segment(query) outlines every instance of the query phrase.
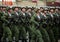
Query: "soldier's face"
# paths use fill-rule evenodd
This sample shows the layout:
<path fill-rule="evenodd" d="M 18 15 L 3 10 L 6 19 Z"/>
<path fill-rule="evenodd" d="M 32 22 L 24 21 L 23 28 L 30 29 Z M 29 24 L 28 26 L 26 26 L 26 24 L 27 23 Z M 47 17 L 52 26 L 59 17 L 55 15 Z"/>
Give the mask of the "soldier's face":
<path fill-rule="evenodd" d="M 52 10 L 51 8 L 50 12 L 54 12 L 53 8 Z"/>
<path fill-rule="evenodd" d="M 16 8 L 15 7 L 15 11 L 18 11 L 20 9 Z"/>
<path fill-rule="evenodd" d="M 0 8 L 2 10 L 4 8 Z"/>
<path fill-rule="evenodd" d="M 2 8 L 0 8 L 0 11 L 2 11 Z"/>
<path fill-rule="evenodd" d="M 29 9 L 27 10 L 30 12 L 33 10 Z"/>
<path fill-rule="evenodd" d="M 7 10 L 5 9 L 7 8 L 3 8 L 3 11 Z"/>
<path fill-rule="evenodd" d="M 42 10 L 38 10 L 39 14 L 41 11 Z"/>
<path fill-rule="evenodd" d="M 55 8 L 55 12 L 58 12 L 60 10 L 56 9 Z"/>
<path fill-rule="evenodd" d="M 24 8 L 21 10 L 24 12 L 27 10 Z"/>
<path fill-rule="evenodd" d="M 46 9 L 44 12 L 45 13 L 47 13 Z"/>
<path fill-rule="evenodd" d="M 41 12 L 45 9 L 41 8 L 40 8 Z"/>
<path fill-rule="evenodd" d="M 12 12 L 14 10 L 10 9 L 9 12 Z"/>
<path fill-rule="evenodd" d="M 41 12 L 39 8 L 36 12 L 39 13 Z"/>

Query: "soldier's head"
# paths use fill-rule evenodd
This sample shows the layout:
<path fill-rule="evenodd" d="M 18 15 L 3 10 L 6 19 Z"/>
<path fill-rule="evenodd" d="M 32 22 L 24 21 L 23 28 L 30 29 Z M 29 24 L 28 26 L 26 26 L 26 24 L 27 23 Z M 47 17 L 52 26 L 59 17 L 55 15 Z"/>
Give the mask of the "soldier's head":
<path fill-rule="evenodd" d="M 45 14 L 49 12 L 46 10 L 43 11 Z"/>
<path fill-rule="evenodd" d="M 36 13 L 40 13 L 41 11 L 42 10 L 38 9 L 37 8 Z"/>
<path fill-rule="evenodd" d="M 20 10 L 18 11 L 21 11 L 21 7 L 17 8 Z"/>
<path fill-rule="evenodd" d="M 55 11 L 52 7 L 50 10 L 51 13 L 54 13 Z"/>
<path fill-rule="evenodd" d="M 14 10 L 15 11 L 17 12 L 19 9 L 18 7 L 15 7 Z"/>
<path fill-rule="evenodd" d="M 55 8 L 55 12 L 59 12 L 59 9 L 57 8 Z"/>
<path fill-rule="evenodd" d="M 22 12 L 26 12 L 26 8 L 24 7 L 22 8 L 21 9 Z"/>
<path fill-rule="evenodd" d="M 28 8 L 27 11 L 30 12 L 33 10 L 30 8 Z"/>
<path fill-rule="evenodd" d="M 12 12 L 13 12 L 12 8 L 9 8 L 7 11 L 11 13 Z"/>
<path fill-rule="evenodd" d="M 45 13 L 48 13 L 48 8 L 46 8 L 42 11 Z"/>
<path fill-rule="evenodd" d="M 6 7 L 3 7 L 2 10 L 5 11 L 6 11 Z"/>
<path fill-rule="evenodd" d="M 0 7 L 0 11 L 2 11 L 2 7 Z"/>
<path fill-rule="evenodd" d="M 40 7 L 41 12 L 43 12 L 44 9 L 42 8 L 44 7 Z"/>

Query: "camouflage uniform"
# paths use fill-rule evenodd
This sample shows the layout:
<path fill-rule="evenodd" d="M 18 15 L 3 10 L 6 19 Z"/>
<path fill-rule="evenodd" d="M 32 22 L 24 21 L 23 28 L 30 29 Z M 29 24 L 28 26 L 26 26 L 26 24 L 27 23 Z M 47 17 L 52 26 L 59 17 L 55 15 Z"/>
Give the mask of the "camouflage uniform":
<path fill-rule="evenodd" d="M 44 41 L 45 42 L 50 42 L 50 39 L 48 34 L 46 30 L 44 30 L 46 29 L 42 27 L 45 22 L 45 18 L 43 14 L 39 13 L 41 14 L 37 15 L 36 19 L 39 24 L 38 29 L 41 31 L 42 37 Z M 40 18 L 39 19 L 39 17 L 40 17 Z"/>
<path fill-rule="evenodd" d="M 6 13 L 4 13 L 2 17 L 3 21 L 3 35 L 2 39 L 4 40 L 1 41 L 5 42 L 10 41 L 11 42 L 12 40 L 12 33 L 8 25 L 9 23 L 8 19 L 7 21 L 8 16 L 7 18 L 8 14 Z"/>
<path fill-rule="evenodd" d="M 34 37 L 37 37 L 36 38 L 36 42 L 44 42 L 43 38 L 42 40 L 42 35 L 40 31 L 40 29 L 39 31 L 36 27 L 36 25 L 40 25 L 35 21 L 36 14 L 35 12 L 31 18 L 31 21 L 32 25 L 30 26 L 30 30 L 31 30 L 33 35 L 31 35 L 33 41 Z M 30 33 L 31 33 L 31 32 L 30 31 Z M 36 36 L 34 36 L 34 35 L 35 35 Z"/>
<path fill-rule="evenodd" d="M 53 27 L 52 26 L 53 24 L 51 15 L 53 15 L 48 13 L 46 16 L 47 16 L 47 28 L 46 29 L 49 35 L 51 42 L 55 42 L 55 39 L 54 34 L 52 29 Z"/>
<path fill-rule="evenodd" d="M 58 25 L 59 23 L 59 15 L 56 13 L 53 14 L 54 18 L 54 25 L 52 26 L 54 26 L 52 30 L 53 30 L 55 39 L 56 39 L 56 42 L 58 42 L 58 41 L 59 29 Z"/>

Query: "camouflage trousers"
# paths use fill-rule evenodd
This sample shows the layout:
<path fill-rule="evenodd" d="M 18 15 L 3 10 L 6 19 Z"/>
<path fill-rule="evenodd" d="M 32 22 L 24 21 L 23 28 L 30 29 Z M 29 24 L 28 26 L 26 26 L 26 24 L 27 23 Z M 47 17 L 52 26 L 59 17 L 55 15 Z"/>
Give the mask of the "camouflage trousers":
<path fill-rule="evenodd" d="M 11 42 L 12 40 L 12 33 L 9 27 L 7 26 L 6 25 L 3 29 L 3 33 L 2 42 L 5 42 L 10 41 Z"/>

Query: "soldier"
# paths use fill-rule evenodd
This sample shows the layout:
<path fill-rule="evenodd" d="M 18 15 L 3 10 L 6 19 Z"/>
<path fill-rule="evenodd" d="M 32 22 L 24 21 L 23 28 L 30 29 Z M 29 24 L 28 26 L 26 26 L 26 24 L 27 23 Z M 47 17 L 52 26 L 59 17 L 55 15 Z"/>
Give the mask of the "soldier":
<path fill-rule="evenodd" d="M 26 16 L 26 9 L 27 8 L 23 7 L 21 8 L 21 12 L 19 20 L 20 20 L 19 28 L 20 34 L 19 32 L 20 36 L 19 34 L 19 39 L 23 41 L 21 42 L 27 42 L 26 39 L 26 35 L 27 37 L 26 32 L 25 24 Z"/>
<path fill-rule="evenodd" d="M 54 10 L 51 8 L 49 11 L 48 15 L 47 13 L 47 21 L 48 19 L 47 24 L 47 29 L 48 27 L 47 31 L 49 35 L 51 42 L 55 42 L 55 39 L 54 34 L 52 28 L 53 30 L 53 24 L 54 22 L 53 21 L 54 17 L 53 19 Z"/>
<path fill-rule="evenodd" d="M 59 23 L 60 19 L 59 16 L 60 18 L 60 13 L 58 12 L 60 12 L 59 8 L 56 8 L 55 11 L 56 15 L 57 13 L 58 21 L 58 28 L 60 32 L 59 26 L 60 27 Z M 59 34 L 58 33 L 58 35 L 59 35 Z M 59 38 L 60 38 L 60 37 L 59 36 Z"/>
<path fill-rule="evenodd" d="M 58 9 L 55 9 L 55 14 L 53 14 L 54 18 L 54 25 L 55 25 L 53 29 L 54 34 L 56 41 L 57 42 L 58 42 L 58 41 L 59 29 L 58 25 L 59 23 L 59 14 Z"/>
<path fill-rule="evenodd" d="M 0 7 L 0 42 L 1 42 L 1 39 L 3 35 L 3 23 L 2 18 L 3 14 L 2 11 L 2 7 Z"/>
<path fill-rule="evenodd" d="M 36 42 L 44 42 L 43 38 L 42 40 L 42 35 L 40 31 L 40 30 L 37 29 L 37 26 L 39 26 L 39 23 L 35 21 L 36 15 L 36 13 L 32 15 L 34 16 L 31 17 L 31 24 L 32 22 L 31 27 L 32 25 L 31 30 L 33 30 L 32 33 L 36 35 L 35 39 L 36 37 Z M 34 33 L 34 31 L 35 31 L 35 32 Z"/>
<path fill-rule="evenodd" d="M 18 39 L 19 35 L 19 31 L 17 25 L 18 17 L 18 13 L 15 11 L 18 9 L 14 9 L 14 12 L 11 7 L 8 11 L 9 18 L 8 18 L 10 22 L 10 28 L 12 32 L 12 37 L 14 41 L 18 42 L 19 38 Z M 15 32 L 15 33 L 14 34 L 14 32 Z"/>
<path fill-rule="evenodd" d="M 8 14 L 3 14 L 3 17 L 2 18 L 4 23 L 3 24 L 3 35 L 2 39 L 4 40 L 1 41 L 6 42 L 12 42 L 12 33 L 8 25 L 9 23 L 8 19 L 6 18 L 8 18 Z"/>
<path fill-rule="evenodd" d="M 60 14 L 59 16 L 59 27 L 60 27 Z M 59 40 L 60 38 L 60 33 L 59 34 Z M 59 10 L 59 15 L 60 13 L 60 8 Z M 59 32 L 60 32 L 60 28 L 59 28 Z"/>
<path fill-rule="evenodd" d="M 28 37 L 29 35 L 28 39 L 29 37 L 30 42 L 35 42 L 35 38 L 34 40 L 35 37 L 35 34 L 31 32 L 34 31 L 33 28 L 29 28 L 31 27 L 31 21 L 30 21 L 33 14 L 32 13 L 32 8 L 28 7 L 26 13 L 26 23 L 27 33 L 29 33 Z"/>
<path fill-rule="evenodd" d="M 42 17 L 43 15 L 45 19 L 44 13 L 42 16 L 40 8 L 37 12 L 37 21 L 39 24 L 38 28 L 41 32 L 44 42 L 50 42 L 49 36 L 46 30 L 42 27 L 42 23 L 46 21 L 40 21 L 44 18 Z"/>
<path fill-rule="evenodd" d="M 37 15 L 32 13 L 32 9 L 30 8 L 28 8 L 26 12 L 26 15 L 27 19 L 26 17 L 27 25 L 29 25 L 25 27 L 28 29 L 25 30 L 27 30 L 29 34 L 29 38 L 30 42 L 43 42 L 42 36 L 39 30 L 36 30 L 35 22 L 37 25 L 38 23 L 37 24 L 34 19 L 35 17 Z"/>
<path fill-rule="evenodd" d="M 32 15 L 31 12 L 32 12 L 32 8 L 28 7 L 26 10 L 26 24 L 25 22 L 26 26 L 25 24 L 27 32 L 27 37 L 29 41 L 30 39 L 30 42 L 32 42 L 30 38 L 31 38 L 31 32 L 30 28 L 31 24 L 30 20 Z"/>

